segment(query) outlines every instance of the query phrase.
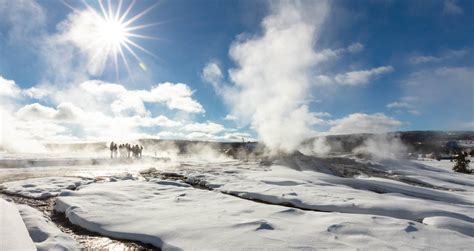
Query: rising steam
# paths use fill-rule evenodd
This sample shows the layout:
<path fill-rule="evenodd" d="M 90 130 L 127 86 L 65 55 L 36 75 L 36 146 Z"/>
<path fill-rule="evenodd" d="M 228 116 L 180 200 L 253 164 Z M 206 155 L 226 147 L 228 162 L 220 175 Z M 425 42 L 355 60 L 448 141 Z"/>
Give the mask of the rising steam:
<path fill-rule="evenodd" d="M 316 120 L 315 115 L 309 111 L 307 99 L 310 100 L 311 72 L 317 64 L 319 59 L 313 47 L 317 38 L 322 23 L 328 11 L 328 4 L 324 2 L 314 2 L 310 6 L 299 3 L 282 2 L 271 6 L 271 14 L 264 18 L 262 22 L 262 35 L 254 36 L 241 35 L 233 44 L 230 49 L 230 55 L 238 67 L 229 70 L 229 78 L 233 85 L 217 88 L 231 109 L 231 113 L 241 121 L 248 122 L 258 134 L 260 139 L 273 151 L 282 151 L 289 152 L 295 150 L 302 141 L 313 133 L 310 127 Z M 311 20 L 305 17 L 311 16 Z"/>

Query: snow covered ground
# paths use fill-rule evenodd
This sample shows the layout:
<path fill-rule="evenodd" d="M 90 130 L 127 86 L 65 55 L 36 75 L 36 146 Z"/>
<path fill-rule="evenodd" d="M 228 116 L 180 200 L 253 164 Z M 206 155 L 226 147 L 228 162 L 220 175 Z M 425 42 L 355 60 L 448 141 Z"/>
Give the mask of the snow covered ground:
<path fill-rule="evenodd" d="M 33 242 L 21 217 L 17 208 L 13 203 L 5 201 L 4 199 L 0 198 L 0 250 L 37 250 Z"/>
<path fill-rule="evenodd" d="M 379 249 L 384 248 L 449 248 L 454 241 L 459 248 L 468 248 L 473 244 L 472 240 L 456 232 L 424 225 L 417 222 L 373 215 L 310 212 L 278 206 L 268 205 L 241 199 L 216 192 L 192 188 L 181 183 L 168 181 L 163 183 L 132 181 L 121 181 L 112 183 L 103 183 L 90 185 L 78 191 L 65 191 L 59 196 L 55 209 L 65 213 L 71 222 L 93 231 L 112 237 L 137 240 L 167 249 L 179 248 L 184 249 L 210 250 L 223 248 L 227 250 L 248 249 L 290 249 L 327 248 L 331 249 L 350 248 Z"/>
<path fill-rule="evenodd" d="M 30 236 L 35 244 L 38 251 L 57 250 L 80 250 L 80 247 L 73 238 L 68 235 L 61 232 L 56 226 L 56 225 L 46 218 L 44 217 L 43 213 L 29 206 L 25 205 L 17 205 L 21 216 L 28 230 Z"/>
<path fill-rule="evenodd" d="M 3 188 L 3 192 L 9 194 L 13 194 L 36 199 L 44 199 L 50 197 L 57 196 L 62 190 L 67 189 L 71 190 L 76 188 L 83 184 L 91 183 L 93 181 L 89 179 L 73 177 L 44 177 L 42 178 L 35 178 L 24 180 L 6 182 L 1 185 Z"/>
<path fill-rule="evenodd" d="M 59 193 L 55 209 L 64 213 L 72 223 L 103 235 L 123 239 L 136 240 L 163 248 L 206 249 L 297 249 L 320 248 L 338 249 L 351 248 L 376 249 L 387 248 L 410 249 L 470 249 L 474 244 L 474 181 L 470 175 L 454 173 L 445 162 L 387 160 L 371 161 L 346 158 L 318 158 L 301 155 L 291 155 L 263 162 L 216 158 L 211 161 L 200 158 L 174 159 L 170 161 L 149 161 L 141 163 L 17 168 L 0 168 L 0 180 L 10 180 L 20 176 L 25 172 L 34 177 L 46 174 L 50 177 L 2 183 L 8 193 L 38 198 L 42 198 Z M 45 170 L 60 174 L 96 178 L 95 180 L 72 177 L 55 177 Z M 162 179 L 173 176 L 177 181 Z"/>

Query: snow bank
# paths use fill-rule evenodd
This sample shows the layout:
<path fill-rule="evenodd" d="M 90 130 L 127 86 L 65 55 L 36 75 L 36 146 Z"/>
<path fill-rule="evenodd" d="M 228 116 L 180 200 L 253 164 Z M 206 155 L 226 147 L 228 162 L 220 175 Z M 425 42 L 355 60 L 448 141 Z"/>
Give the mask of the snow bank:
<path fill-rule="evenodd" d="M 4 188 L 3 192 L 10 194 L 17 195 L 37 199 L 44 199 L 50 197 L 57 196 L 62 190 L 67 189 L 75 189 L 81 185 L 90 183 L 93 180 L 88 179 L 72 177 L 46 177 L 44 178 L 35 178 L 17 181 L 7 182 L 1 184 Z"/>
<path fill-rule="evenodd" d="M 199 183 L 222 192 L 249 199 L 256 199 L 274 204 L 290 204 L 299 208 L 323 211 L 333 212 L 387 216 L 407 220 L 420 221 L 427 217 L 441 216 L 464 221 L 468 224 L 474 222 L 473 199 L 465 194 L 456 192 L 442 191 L 414 186 L 393 180 L 377 178 L 344 178 L 312 171 L 299 171 L 283 166 L 271 166 L 271 170 L 248 170 L 236 169 L 233 173 L 224 175 L 215 173 L 223 172 L 188 172 L 189 181 Z"/>
<path fill-rule="evenodd" d="M 63 191 L 57 199 L 55 210 L 65 213 L 70 221 L 87 229 L 111 237 L 141 241 L 166 249 L 186 249 L 205 250 L 224 249 L 228 250 L 257 249 L 344 249 L 350 248 L 377 249 L 405 249 L 409 248 L 420 249 L 467 249 L 473 246 L 472 238 L 450 230 L 436 228 L 411 221 L 371 215 L 310 212 L 297 209 L 259 203 L 212 191 L 202 190 L 186 186 L 181 183 L 169 181 L 161 182 L 154 180 L 154 182 L 130 181 L 121 181 L 106 183 L 95 183 L 84 187 L 78 191 Z M 287 181 L 274 183 L 288 187 L 298 184 Z"/>
<path fill-rule="evenodd" d="M 423 223 L 427 225 L 430 225 L 444 228 L 453 230 L 464 234 L 469 236 L 474 237 L 474 223 L 472 223 L 448 217 L 429 217 L 424 219 L 423 218 Z"/>
<path fill-rule="evenodd" d="M 18 208 L 25 224 L 28 230 L 30 236 L 35 244 L 38 251 L 45 250 L 78 250 L 81 248 L 72 237 L 60 231 L 54 224 L 44 217 L 43 213 L 33 208 L 26 205 L 18 205 Z"/>
<path fill-rule="evenodd" d="M 24 223 L 15 205 L 4 200 L 5 199 L 0 198 L 0 250 L 37 250 L 32 240 L 29 235 Z"/>

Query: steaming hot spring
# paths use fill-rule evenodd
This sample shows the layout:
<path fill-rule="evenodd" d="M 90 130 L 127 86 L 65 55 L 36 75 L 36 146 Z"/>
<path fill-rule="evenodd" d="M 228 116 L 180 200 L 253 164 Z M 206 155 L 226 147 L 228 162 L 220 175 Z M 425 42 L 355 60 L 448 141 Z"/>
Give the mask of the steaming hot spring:
<path fill-rule="evenodd" d="M 305 142 L 294 152 L 274 152 L 257 142 L 235 143 L 159 140 L 139 140 L 132 143 L 143 147 L 141 156 L 128 155 L 119 141 L 120 152 L 111 157 L 110 144 L 105 142 L 62 145 L 50 143 L 41 154 L 3 154 L 0 164 L 2 226 L 0 236 L 20 240 L 13 242 L 16 249 L 77 249 L 81 248 L 128 249 L 192 249 L 207 250 L 222 246 L 226 249 L 301 249 L 384 249 L 388 248 L 405 249 L 468 249 L 473 246 L 474 226 L 474 182 L 470 176 L 453 172 L 450 160 L 436 160 L 425 158 L 406 158 L 406 144 L 393 137 L 362 137 L 355 135 L 353 139 L 333 139 L 329 137 Z M 315 150 L 322 141 L 332 149 L 323 153 Z M 355 137 L 361 143 L 357 146 L 343 147 L 348 142 L 354 142 Z M 375 150 L 371 146 L 374 141 L 380 147 Z"/>

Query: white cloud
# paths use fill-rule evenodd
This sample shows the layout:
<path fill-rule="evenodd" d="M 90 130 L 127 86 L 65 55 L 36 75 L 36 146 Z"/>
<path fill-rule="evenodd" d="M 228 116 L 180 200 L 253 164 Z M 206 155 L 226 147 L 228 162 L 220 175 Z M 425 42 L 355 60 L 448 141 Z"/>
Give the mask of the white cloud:
<path fill-rule="evenodd" d="M 474 130 L 474 120 L 472 121 L 462 123 L 462 128 L 467 129 Z"/>
<path fill-rule="evenodd" d="M 352 86 L 363 85 L 369 83 L 374 77 L 391 72 L 395 69 L 391 66 L 383 66 L 381 67 L 373 68 L 368 70 L 356 71 L 347 72 L 342 74 L 337 74 L 334 79 L 337 83 L 344 85 L 348 85 Z"/>
<path fill-rule="evenodd" d="M 466 49 L 461 49 L 463 50 L 448 50 L 444 52 L 440 55 L 436 56 L 427 55 L 423 56 L 414 56 L 409 58 L 409 62 L 413 64 L 435 63 L 443 62 L 449 60 L 453 60 L 458 59 L 465 56 L 470 53 L 470 50 Z"/>
<path fill-rule="evenodd" d="M 414 114 L 419 113 L 419 112 L 415 110 L 419 102 L 419 98 L 418 97 L 410 96 L 405 96 L 401 98 L 400 99 L 400 100 L 392 102 L 386 105 L 387 108 L 392 109 L 400 109 L 404 110 L 413 111 L 410 113 Z"/>
<path fill-rule="evenodd" d="M 329 124 L 333 126 L 329 130 L 329 134 L 341 134 L 364 133 L 382 133 L 395 130 L 403 123 L 395 119 L 387 116 L 381 113 L 369 114 L 357 113 L 353 113 L 343 118 L 335 120 L 330 121 Z"/>
<path fill-rule="evenodd" d="M 413 105 L 406 102 L 400 101 L 397 101 L 387 104 L 387 108 L 411 108 L 412 106 Z"/>
<path fill-rule="evenodd" d="M 320 86 L 339 84 L 339 85 L 358 86 L 367 84 L 375 78 L 380 75 L 389 73 L 395 70 L 392 66 L 383 66 L 381 67 L 374 68 L 366 70 L 353 71 L 337 74 L 335 76 L 331 76 L 322 74 L 318 75 L 313 78 L 315 85 Z"/>
<path fill-rule="evenodd" d="M 445 0 L 444 2 L 443 9 L 442 13 L 445 15 L 458 15 L 463 14 L 463 9 L 458 5 L 456 0 Z"/>
<path fill-rule="evenodd" d="M 28 89 L 20 89 L 11 81 L 2 81 L 2 87 L 8 87 L 8 93 L 18 95 L 18 99 L 7 110 L 2 103 L 2 113 L 7 113 L 3 118 L 10 118 L 8 124 L 2 124 L 2 129 L 10 134 L 29 142 L 36 142 L 70 140 L 94 140 L 131 139 L 135 137 L 153 137 L 145 131 L 154 131 L 158 128 L 177 130 L 185 125 L 190 124 L 187 128 L 190 133 L 205 132 L 212 134 L 223 133 L 226 129 L 221 125 L 209 122 L 199 124 L 191 121 L 179 121 L 171 119 L 163 115 L 152 117 L 150 111 L 146 108 L 145 103 L 154 103 L 163 104 L 171 110 L 180 110 L 188 113 L 203 112 L 202 106 L 192 98 L 193 91 L 185 84 L 162 83 L 152 87 L 148 90 L 129 90 L 122 85 L 94 80 L 84 82 L 79 85 L 62 89 L 58 86 L 48 85 L 35 86 Z M 57 106 L 53 107 L 38 103 L 27 104 L 17 109 L 22 102 L 26 101 L 26 97 L 38 100 L 44 100 Z M 16 145 L 14 138 L 2 139 L 2 145 Z"/>
<path fill-rule="evenodd" d="M 233 121 L 237 121 L 238 119 L 236 116 L 229 114 L 228 113 L 224 119 L 225 120 Z"/>
<path fill-rule="evenodd" d="M 1 76 L 0 77 L 0 97 L 18 97 L 19 93 L 20 95 L 20 90 L 16 84 L 15 81 L 6 79 Z"/>
<path fill-rule="evenodd" d="M 162 115 L 160 115 L 156 117 L 137 117 L 139 116 L 132 117 L 136 120 L 136 124 L 137 126 L 146 127 L 153 127 L 157 126 L 164 127 L 178 127 L 182 125 L 182 122 L 172 120 Z"/>
<path fill-rule="evenodd" d="M 315 112 L 317 113 L 312 113 L 317 117 L 331 117 L 332 115 L 330 113 L 326 112 Z"/>
<path fill-rule="evenodd" d="M 38 119 L 50 120 L 67 121 L 73 121 L 77 119 L 85 113 L 82 110 L 71 103 L 67 102 L 58 105 L 56 109 L 44 106 L 38 103 L 29 104 L 23 107 L 16 113 L 17 117 L 23 119 L 27 120 Z"/>
<path fill-rule="evenodd" d="M 73 86 L 65 89 L 57 89 L 51 86 L 43 86 L 28 89 L 24 92 L 31 97 L 42 98 L 49 96 L 58 103 L 70 101 L 77 105 L 84 110 L 99 110 L 107 112 L 109 111 L 116 115 L 138 115 L 143 116 L 149 113 L 145 106 L 145 103 L 153 103 L 165 105 L 168 109 L 183 111 L 189 113 L 203 113 L 204 109 L 201 104 L 192 98 L 193 91 L 186 84 L 178 83 L 161 83 L 151 87 L 149 90 L 129 90 L 122 85 L 113 83 L 109 83 L 97 80 L 90 80 L 82 83 L 77 86 Z"/>
<path fill-rule="evenodd" d="M 0 15 L 3 22 L 9 25 L 8 34 L 9 41 L 13 43 L 31 43 L 30 37 L 39 35 L 42 33 L 46 20 L 46 12 L 37 2 L 33 0 L 11 1 L 0 1 Z"/>
<path fill-rule="evenodd" d="M 438 127 L 448 126 L 449 122 L 456 120 L 456 126 L 449 125 L 451 129 L 461 129 L 461 118 L 474 114 L 474 107 L 472 101 L 472 97 L 474 90 L 473 84 L 474 74 L 474 68 L 470 67 L 438 67 L 417 71 L 411 74 L 402 81 L 402 93 L 403 95 L 399 102 L 404 102 L 409 104 L 406 108 L 408 112 L 415 115 L 429 113 L 446 114 L 440 117 L 435 117 L 438 119 L 437 124 Z"/>
<path fill-rule="evenodd" d="M 54 109 L 49 107 L 46 107 L 40 104 L 36 103 L 32 104 L 30 104 L 23 107 L 17 112 L 17 116 L 24 119 L 53 119 L 54 115 L 58 112 Z"/>
<path fill-rule="evenodd" d="M 209 122 L 201 123 L 194 123 L 183 126 L 183 130 L 190 132 L 195 132 L 211 134 L 217 134 L 224 131 L 225 129 L 223 125 L 215 123 L 208 121 Z"/>
<path fill-rule="evenodd" d="M 347 49 L 349 52 L 354 53 L 361 51 L 365 48 L 364 47 L 361 43 L 354 43 L 350 45 Z"/>
<path fill-rule="evenodd" d="M 472 100 L 474 72 L 474 68 L 466 67 L 440 67 L 438 68 L 423 70 L 415 72 L 403 81 L 403 90 L 407 95 L 417 97 L 424 97 L 419 99 L 420 105 L 439 104 L 445 103 L 457 109 L 472 109 Z"/>
<path fill-rule="evenodd" d="M 204 112 L 203 106 L 192 98 L 193 91 L 185 84 L 179 83 L 175 84 L 167 82 L 166 83 L 162 83 L 155 86 L 148 92 L 139 92 L 140 95 L 145 102 L 155 102 L 164 103 L 171 109 L 175 109 L 180 110 L 191 113 L 200 113 Z"/>
<path fill-rule="evenodd" d="M 222 138 L 228 141 L 234 141 L 241 142 L 242 140 L 247 141 L 255 141 L 257 140 L 253 138 L 251 134 L 247 133 L 241 133 L 237 132 L 235 133 L 225 133 L 223 137 Z"/>
<path fill-rule="evenodd" d="M 202 73 L 202 77 L 206 82 L 211 83 L 216 92 L 220 92 L 222 88 L 221 84 L 223 79 L 223 75 L 221 70 L 219 66 L 216 62 L 209 62 L 204 68 Z"/>
<path fill-rule="evenodd" d="M 348 46 L 344 48 L 330 49 L 324 49 L 320 51 L 315 52 L 315 58 L 317 63 L 321 63 L 329 60 L 336 59 L 347 53 L 353 53 L 351 54 L 357 53 L 363 50 L 364 48 L 363 44 L 359 43 L 353 43 Z"/>
<path fill-rule="evenodd" d="M 403 111 L 405 111 L 410 114 L 415 115 L 421 115 L 421 111 L 418 108 L 421 101 L 420 98 L 413 96 L 405 96 L 401 98 L 399 100 L 388 104 L 385 106 L 389 109 L 394 110 L 399 113 Z"/>
<path fill-rule="evenodd" d="M 409 61 L 414 64 L 419 64 L 424 63 L 437 62 L 441 61 L 441 58 L 432 56 L 415 56 L 410 58 Z"/>
<path fill-rule="evenodd" d="M 129 116 L 131 117 L 117 116 L 110 116 L 98 111 L 84 111 L 77 107 L 71 103 L 61 103 L 56 109 L 36 103 L 24 106 L 15 114 L 20 124 L 30 126 L 25 129 L 34 129 L 34 125 L 46 124 L 52 127 L 63 128 L 65 130 L 54 130 L 45 134 L 41 129 L 38 133 L 36 129 L 35 139 L 51 141 L 53 138 L 64 137 L 63 132 L 68 131 L 67 128 L 74 128 L 79 129 L 80 133 L 73 136 L 82 139 L 99 138 L 105 139 L 116 138 L 121 139 L 143 134 L 141 128 L 154 128 L 158 127 L 175 128 L 182 126 L 182 122 L 172 120 L 162 115 L 155 117 Z"/>
<path fill-rule="evenodd" d="M 42 99 L 52 95 L 54 91 L 55 90 L 53 90 L 47 86 L 37 86 L 39 87 L 34 86 L 27 89 L 23 90 L 22 91 L 23 95 L 25 95 L 33 99 Z"/>

